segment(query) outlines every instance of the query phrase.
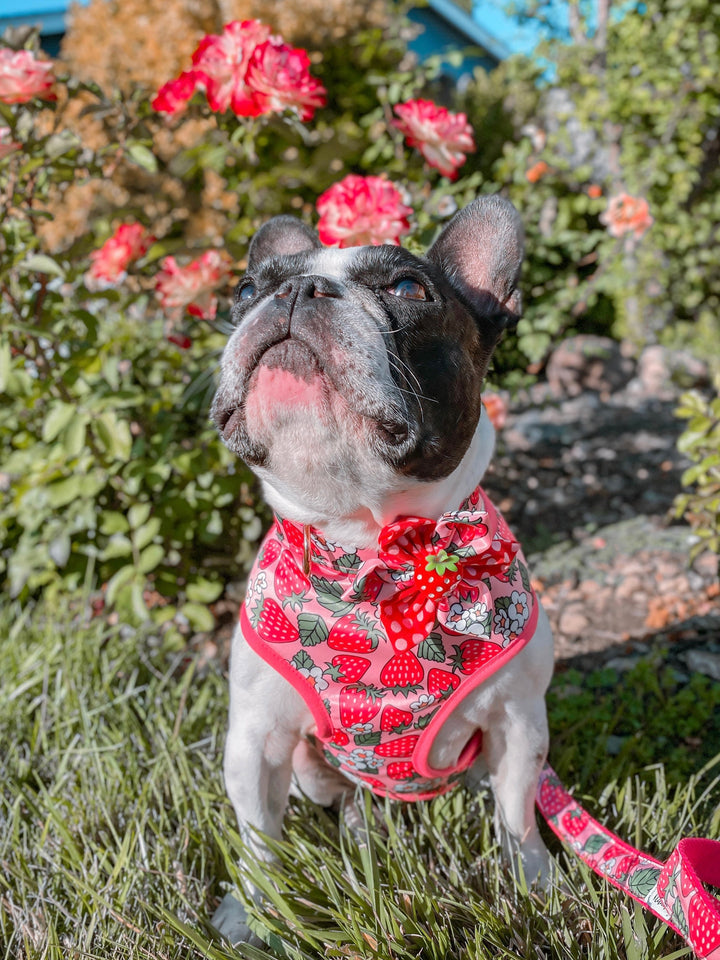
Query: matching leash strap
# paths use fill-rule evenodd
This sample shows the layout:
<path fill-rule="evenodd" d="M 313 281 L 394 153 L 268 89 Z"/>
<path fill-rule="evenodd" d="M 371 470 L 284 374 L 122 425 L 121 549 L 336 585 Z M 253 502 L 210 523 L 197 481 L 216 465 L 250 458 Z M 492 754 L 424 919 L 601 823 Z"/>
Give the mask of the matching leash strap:
<path fill-rule="evenodd" d="M 664 863 L 630 846 L 593 819 L 566 790 L 551 767 L 546 764 L 540 776 L 536 801 L 539 810 L 557 837 L 595 872 L 638 902 L 676 931 L 702 960 L 720 960 L 720 901 L 702 885 L 720 886 L 720 842 L 701 838 L 687 838 L 680 841 L 668 860 Z"/>

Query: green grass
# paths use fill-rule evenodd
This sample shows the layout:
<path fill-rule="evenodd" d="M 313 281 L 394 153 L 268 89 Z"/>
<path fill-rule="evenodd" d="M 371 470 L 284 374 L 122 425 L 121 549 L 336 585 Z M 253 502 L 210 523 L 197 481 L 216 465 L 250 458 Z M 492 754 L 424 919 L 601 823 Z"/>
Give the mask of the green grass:
<path fill-rule="evenodd" d="M 84 626 L 68 614 L 41 608 L 29 615 L 7 607 L 0 619 L 0 958 L 139 958 L 171 960 L 265 956 L 249 947 L 238 952 L 211 939 L 206 920 L 236 877 L 240 846 L 220 771 L 227 702 L 226 683 L 220 666 L 168 648 L 150 632 L 117 630 L 97 621 Z M 460 790 L 428 804 L 386 806 L 364 799 L 369 842 L 360 845 L 339 829 L 337 816 L 301 801 L 292 804 L 276 868 L 256 873 L 268 893 L 268 907 L 257 921 L 271 936 L 270 956 L 414 958 L 623 958 L 645 960 L 688 955 L 677 937 L 577 864 L 565 862 L 568 893 L 542 897 L 517 889 L 499 860 L 490 828 L 490 798 Z M 696 777 L 703 763 L 720 752 L 720 683 L 674 675 L 659 663 L 645 661 L 625 676 L 564 674 L 555 680 L 550 701 L 554 767 L 609 827 L 663 857 L 684 833 L 720 837 L 718 766 Z"/>

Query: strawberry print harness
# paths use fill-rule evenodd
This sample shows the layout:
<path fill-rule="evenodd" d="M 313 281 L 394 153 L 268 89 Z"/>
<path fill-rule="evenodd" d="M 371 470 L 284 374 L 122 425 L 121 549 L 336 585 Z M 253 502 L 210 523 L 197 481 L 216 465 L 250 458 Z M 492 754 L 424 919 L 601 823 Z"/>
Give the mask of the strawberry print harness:
<path fill-rule="evenodd" d="M 251 647 L 294 685 L 312 712 L 327 762 L 380 796 L 416 800 L 430 798 L 451 788 L 479 754 L 482 741 L 480 731 L 470 740 L 455 766 L 438 771 L 430 766 L 429 755 L 437 731 L 455 705 L 520 650 L 534 633 L 538 612 L 524 557 L 501 516 L 479 486 L 456 512 L 445 514 L 437 521 L 416 517 L 398 519 L 381 530 L 377 550 L 350 549 L 326 542 L 317 531 L 277 518 L 265 539 L 250 578 L 241 618 L 243 633 Z"/>

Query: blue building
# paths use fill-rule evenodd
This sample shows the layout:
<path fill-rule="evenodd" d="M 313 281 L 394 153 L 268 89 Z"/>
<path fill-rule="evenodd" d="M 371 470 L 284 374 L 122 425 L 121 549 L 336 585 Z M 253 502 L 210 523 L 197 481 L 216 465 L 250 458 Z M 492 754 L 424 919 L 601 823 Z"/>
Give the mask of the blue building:
<path fill-rule="evenodd" d="M 471 14 L 452 0 L 429 0 L 426 6 L 414 8 L 410 11 L 410 18 L 424 29 L 411 45 L 421 58 L 446 52 L 462 50 L 464 54 L 462 66 L 449 66 L 446 71 L 457 79 L 479 66 L 489 70 L 514 52 L 530 52 L 540 36 L 536 29 L 519 26 L 503 12 L 503 0 L 474 0 Z M 41 30 L 44 49 L 53 56 L 58 52 L 60 40 L 65 29 L 65 15 L 70 0 L 0 0 L 0 34 L 8 27 L 38 25 Z M 83 4 L 89 0 L 78 0 Z"/>

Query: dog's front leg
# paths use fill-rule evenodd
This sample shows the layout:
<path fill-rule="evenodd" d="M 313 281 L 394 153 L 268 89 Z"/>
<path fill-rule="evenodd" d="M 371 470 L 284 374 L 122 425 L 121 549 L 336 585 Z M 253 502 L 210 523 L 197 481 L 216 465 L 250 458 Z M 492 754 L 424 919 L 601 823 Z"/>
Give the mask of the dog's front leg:
<path fill-rule="evenodd" d="M 536 630 L 528 644 L 482 688 L 479 695 L 477 723 L 483 731 L 483 749 L 476 765 L 470 772 L 470 782 L 489 772 L 495 800 L 495 829 L 506 856 L 515 870 L 519 854 L 527 883 L 538 880 L 546 888 L 550 879 L 550 859 L 538 829 L 534 808 L 538 779 L 547 755 L 549 739 L 545 695 L 552 673 L 552 633 L 544 610 L 539 606 Z"/>
<path fill-rule="evenodd" d="M 286 680 L 271 669 L 245 642 L 238 628 L 233 643 L 230 672 L 230 703 L 229 726 L 225 749 L 224 772 L 226 788 L 236 814 L 240 833 L 255 863 L 268 861 L 272 856 L 257 831 L 279 840 L 292 776 L 292 753 L 300 739 L 302 726 L 307 710 L 302 699 Z M 213 924 L 230 942 L 260 942 L 248 929 L 246 908 L 231 894 L 227 894 L 213 917 Z M 245 895 L 257 903 L 261 894 L 248 879 L 243 882 Z"/>
<path fill-rule="evenodd" d="M 550 859 L 539 832 L 534 811 L 535 797 L 539 775 L 546 758 L 548 747 L 548 730 L 544 700 L 540 698 L 525 703 L 515 702 L 506 705 L 502 713 L 484 735 L 484 754 L 495 799 L 495 830 L 507 858 L 514 870 L 520 855 L 523 872 L 528 883 L 538 880 L 542 886 L 547 886 L 550 878 Z"/>

